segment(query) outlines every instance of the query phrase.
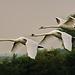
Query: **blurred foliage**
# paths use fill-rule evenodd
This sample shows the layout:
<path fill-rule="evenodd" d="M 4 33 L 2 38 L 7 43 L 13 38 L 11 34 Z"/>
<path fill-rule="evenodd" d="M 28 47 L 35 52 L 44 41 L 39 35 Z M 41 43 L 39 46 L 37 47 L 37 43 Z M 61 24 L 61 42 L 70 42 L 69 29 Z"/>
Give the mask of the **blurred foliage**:
<path fill-rule="evenodd" d="M 74 75 L 75 73 L 74 69 L 75 71 L 75 49 L 70 52 L 68 51 L 64 52 L 66 53 L 61 52 L 57 49 L 53 49 L 55 50 L 47 51 L 48 50 L 39 51 L 37 55 L 35 60 L 30 58 L 27 56 L 22 56 L 17 58 L 16 56 L 18 56 L 14 54 L 12 58 L 11 59 L 11 60 L 6 59 L 1 62 L 0 65 L 0 75 L 26 75 L 24 74 L 29 75 Z"/>

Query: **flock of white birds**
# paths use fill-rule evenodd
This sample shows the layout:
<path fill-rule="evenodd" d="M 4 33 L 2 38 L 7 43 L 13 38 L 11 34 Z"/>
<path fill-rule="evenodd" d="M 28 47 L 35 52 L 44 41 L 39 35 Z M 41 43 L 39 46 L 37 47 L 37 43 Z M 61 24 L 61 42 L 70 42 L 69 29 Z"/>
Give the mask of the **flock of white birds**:
<path fill-rule="evenodd" d="M 40 43 L 36 43 L 38 42 L 32 40 L 25 37 L 21 37 L 16 39 L 0 39 L 0 41 L 9 41 L 14 42 L 11 52 L 14 53 L 15 53 L 15 52 L 17 48 L 18 46 L 19 48 L 19 44 L 22 44 L 26 46 L 27 48 L 27 52 L 29 57 L 33 59 L 35 59 L 35 58 L 37 54 L 37 49 L 40 48 L 45 48 L 39 45 L 43 43 L 47 40 L 49 39 L 47 38 L 51 38 L 49 37 L 54 36 L 60 39 L 61 39 L 62 43 L 64 44 L 64 48 L 70 51 L 72 50 L 72 38 L 75 38 L 75 37 L 73 37 L 70 35 L 64 32 L 62 32 L 58 30 L 55 30 L 48 33 L 38 34 L 33 34 L 30 36 L 35 36 L 33 37 L 40 36 L 45 36 Z M 70 19 L 66 20 L 56 17 L 56 22 L 57 20 L 58 25 L 53 26 L 49 26 L 43 27 L 45 26 L 40 27 L 40 29 L 51 28 L 60 28 L 68 30 L 75 30 L 75 18 L 74 18 L 70 16 Z"/>

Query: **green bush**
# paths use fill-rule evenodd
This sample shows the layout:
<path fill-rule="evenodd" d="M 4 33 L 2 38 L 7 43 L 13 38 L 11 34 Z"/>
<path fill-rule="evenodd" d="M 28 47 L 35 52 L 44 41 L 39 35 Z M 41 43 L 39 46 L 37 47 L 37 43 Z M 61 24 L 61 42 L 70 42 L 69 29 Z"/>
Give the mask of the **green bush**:
<path fill-rule="evenodd" d="M 65 67 L 67 67 L 67 69 L 70 75 L 74 75 L 75 73 L 75 49 L 70 52 L 66 53 L 66 55 L 65 60 L 66 58 L 65 64 L 66 62 Z"/>
<path fill-rule="evenodd" d="M 13 55 L 12 59 L 10 60 L 7 59 L 3 60 L 0 64 L 0 75 L 26 75 L 24 74 L 29 75 L 74 75 L 75 71 L 74 73 L 75 67 L 75 63 L 74 65 L 75 61 L 75 50 L 74 50 L 70 52 L 66 51 L 68 52 L 63 53 L 58 50 L 59 49 L 55 49 L 50 51 L 45 50 L 43 51 L 39 51 L 37 55 L 35 60 L 30 58 L 26 56 L 22 56 L 17 58 L 16 55 Z"/>

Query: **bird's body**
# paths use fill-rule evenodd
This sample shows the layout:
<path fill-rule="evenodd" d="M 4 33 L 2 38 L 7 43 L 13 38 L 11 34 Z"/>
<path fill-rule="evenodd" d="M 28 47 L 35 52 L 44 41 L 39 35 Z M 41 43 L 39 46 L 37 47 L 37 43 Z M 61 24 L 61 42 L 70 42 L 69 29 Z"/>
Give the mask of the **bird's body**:
<path fill-rule="evenodd" d="M 62 40 L 63 43 L 65 48 L 71 51 L 72 49 L 72 36 L 64 32 L 62 32 L 58 30 L 55 30 L 48 33 L 38 34 L 32 34 L 32 36 L 45 36 L 41 42 L 39 43 L 43 43 L 47 40 L 49 39 L 47 38 L 51 38 L 49 37 L 54 36 Z"/>
<path fill-rule="evenodd" d="M 15 53 L 17 46 L 18 48 L 20 43 L 21 44 L 26 45 L 27 49 L 28 56 L 31 58 L 35 59 L 37 52 L 37 48 L 40 48 L 38 47 L 42 48 L 44 47 L 38 46 L 40 45 L 36 42 L 30 39 L 23 37 L 19 37 L 21 38 L 13 39 L 0 39 L 0 41 L 9 41 L 14 42 L 11 52 L 14 53 Z"/>
<path fill-rule="evenodd" d="M 66 24 L 68 25 L 64 24 L 62 24 L 57 27 L 60 28 L 67 30 L 75 30 L 74 25 L 70 25 Z"/>
<path fill-rule="evenodd" d="M 61 28 L 67 30 L 75 30 L 75 18 L 71 17 L 67 20 L 63 20 L 63 19 L 57 17 L 56 20 L 58 24 L 59 25 L 52 26 L 54 25 L 50 26 L 43 26 L 39 29 L 51 28 Z"/>

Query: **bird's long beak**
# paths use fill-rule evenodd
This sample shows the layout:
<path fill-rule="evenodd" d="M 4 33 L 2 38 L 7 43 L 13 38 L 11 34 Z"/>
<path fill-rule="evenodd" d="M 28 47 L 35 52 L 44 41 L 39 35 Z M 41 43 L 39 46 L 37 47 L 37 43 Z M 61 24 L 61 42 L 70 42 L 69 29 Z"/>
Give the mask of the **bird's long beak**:
<path fill-rule="evenodd" d="M 59 26 L 57 25 L 55 26 L 42 26 L 38 29 L 42 29 L 51 28 L 59 28 Z"/>

